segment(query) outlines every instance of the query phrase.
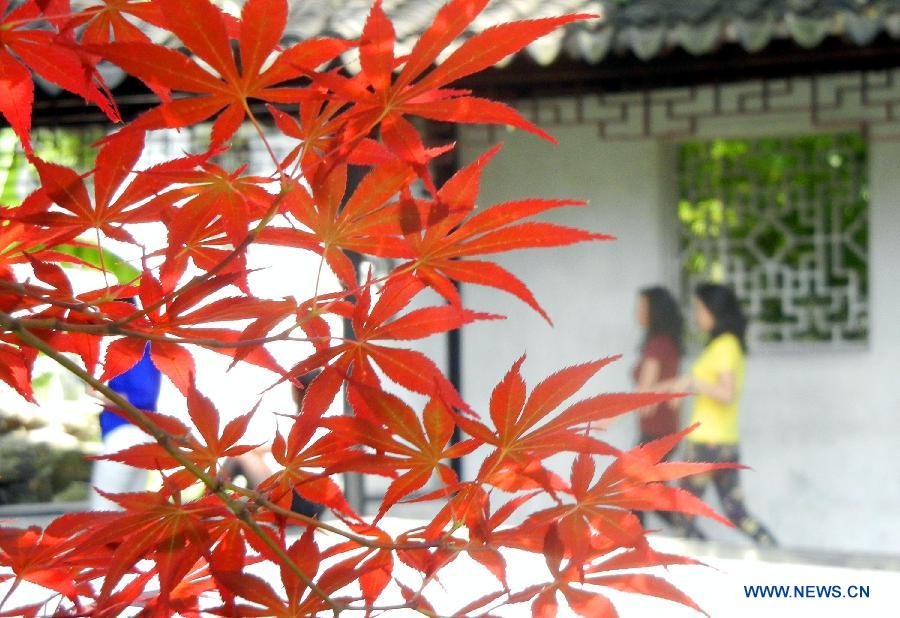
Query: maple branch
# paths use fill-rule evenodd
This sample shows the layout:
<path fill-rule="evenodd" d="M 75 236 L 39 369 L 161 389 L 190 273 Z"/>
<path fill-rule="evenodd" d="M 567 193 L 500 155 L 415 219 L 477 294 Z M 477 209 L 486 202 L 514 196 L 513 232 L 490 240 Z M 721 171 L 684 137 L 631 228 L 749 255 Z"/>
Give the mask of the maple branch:
<path fill-rule="evenodd" d="M 229 510 L 215 513 L 214 526 L 223 512 L 228 526 L 241 522 L 237 531 L 239 548 L 211 539 L 198 556 L 208 558 L 198 571 L 192 566 L 181 570 L 180 564 L 171 561 L 181 558 L 172 551 L 165 566 L 158 558 L 156 567 L 137 567 L 152 551 L 184 549 L 177 546 L 185 537 L 179 533 L 164 548 L 154 539 L 141 539 L 142 531 L 109 526 L 109 535 L 118 538 L 128 551 L 115 554 L 112 566 L 105 549 L 92 552 L 81 533 L 63 533 L 68 538 L 61 553 L 42 551 L 50 545 L 23 536 L 23 550 L 54 554 L 50 559 L 22 553 L 23 566 L 35 572 L 57 573 L 78 595 L 57 592 L 38 611 L 48 611 L 55 597 L 59 598 L 55 613 L 86 615 L 105 610 L 117 613 L 135 605 L 144 605 L 145 610 L 153 603 L 171 609 L 173 597 L 196 606 L 207 593 L 218 590 L 224 603 L 222 610 L 238 611 L 234 598 L 242 597 L 263 609 L 247 609 L 252 612 L 274 611 L 288 614 L 302 612 L 296 608 L 304 596 L 317 605 L 311 613 L 327 613 L 329 607 L 337 618 L 343 611 L 385 612 L 390 615 L 396 610 L 412 610 L 436 618 L 425 597 L 426 589 L 433 589 L 437 573 L 462 552 L 472 556 L 479 546 L 500 549 L 503 541 L 480 532 L 482 524 L 493 533 L 522 505 L 518 501 L 496 522 L 490 513 L 490 497 L 502 484 L 492 478 L 509 461 L 533 464 L 543 469 L 544 450 L 528 450 L 528 440 L 538 440 L 538 432 L 546 431 L 546 443 L 567 451 L 565 429 L 576 433 L 584 426 L 585 444 L 592 430 L 592 417 L 570 414 L 565 424 L 551 428 L 547 410 L 538 404 L 535 414 L 520 425 L 506 410 L 506 424 L 517 423 L 515 436 L 507 440 L 499 418 L 485 431 L 498 436 L 497 455 L 489 468 L 470 484 L 486 495 L 486 506 L 473 500 L 480 497 L 464 488 L 454 474 L 455 484 L 442 477 L 443 487 L 439 497 L 450 507 L 429 524 L 391 536 L 375 525 L 368 527 L 356 525 L 363 521 L 350 513 L 344 515 L 338 507 L 333 509 L 339 521 L 327 524 L 271 502 L 279 494 L 272 490 L 243 490 L 232 485 L 220 468 L 224 453 L 206 438 L 205 453 L 201 454 L 193 437 L 197 430 L 205 436 L 218 433 L 209 428 L 212 414 L 191 413 L 194 427 L 182 434 L 165 430 L 165 418 L 141 411 L 107 385 L 92 377 L 76 357 L 70 358 L 55 348 L 83 349 L 70 343 L 84 338 L 95 354 L 98 340 L 109 335 L 131 337 L 134 343 L 148 341 L 221 349 L 236 359 L 240 348 L 244 351 L 263 349 L 270 341 L 316 342 L 317 351 L 307 358 L 314 361 L 304 367 L 336 367 L 335 357 L 317 354 L 335 341 L 354 341 L 343 337 L 332 337 L 321 317 L 343 317 L 355 308 L 354 317 L 363 310 L 361 292 L 371 291 L 373 285 L 417 276 L 423 287 L 445 292 L 444 284 L 454 279 L 449 268 L 429 279 L 425 270 L 441 271 L 438 261 L 528 247 L 557 246 L 601 237 L 600 235 L 567 230 L 549 223 L 531 223 L 534 227 L 509 225 L 563 200 L 510 205 L 471 225 L 471 233 L 444 230 L 440 225 L 435 231 L 440 233 L 432 240 L 429 229 L 436 224 L 430 216 L 416 230 L 404 233 L 404 213 L 392 215 L 390 198 L 378 199 L 363 194 L 355 213 L 345 211 L 349 202 L 336 197 L 338 187 L 346 194 L 349 186 L 333 186 L 350 161 L 370 161 L 361 165 L 374 171 L 396 159 L 409 167 L 424 182 L 433 203 L 447 202 L 448 216 L 458 204 L 464 220 L 475 210 L 480 169 L 491 156 L 481 157 L 479 164 L 459 170 L 458 180 L 448 183 L 445 178 L 441 191 L 447 190 L 446 198 L 435 186 L 427 166 L 442 151 L 425 143 L 414 121 L 416 118 L 442 118 L 452 124 L 474 122 L 513 126 L 550 138 L 513 109 L 469 96 L 470 90 L 447 87 L 461 79 L 487 69 L 503 57 L 515 54 L 530 42 L 565 24 L 588 17 L 586 14 L 526 20 L 487 29 L 476 37 L 470 37 L 452 52 L 450 43 L 463 33 L 484 7 L 485 0 L 454 0 L 438 13 L 409 53 L 398 56 L 394 32 L 380 2 L 375 1 L 358 42 L 331 37 L 300 43 L 309 47 L 279 48 L 277 42 L 283 38 L 291 6 L 288 0 L 253 0 L 246 3 L 236 22 L 216 9 L 211 0 L 106 1 L 102 5 L 71 13 L 68 1 L 29 0 L 19 4 L 32 8 L 7 10 L 7 2 L 0 0 L 0 23 L 10 36 L 17 37 L 35 50 L 34 61 L 27 56 L 13 58 L 10 70 L 17 87 L 11 96 L 15 105 L 2 111 L 28 152 L 33 104 L 28 71 L 40 73 L 88 101 L 93 101 L 112 119 L 119 115 L 115 99 L 95 67 L 101 57 L 117 63 L 156 92 L 156 85 L 174 91 L 187 91 L 190 95 L 175 94 L 132 126 L 141 132 L 170 126 L 189 128 L 223 111 L 235 123 L 246 116 L 257 132 L 276 169 L 249 180 L 251 191 L 265 191 L 265 199 L 246 198 L 236 223 L 239 229 L 226 225 L 224 243 L 218 230 L 200 229 L 204 234 L 176 244 L 170 234 L 165 251 L 165 266 L 179 265 L 191 257 L 184 254 L 200 248 L 204 265 L 210 260 L 211 269 L 202 268 L 194 255 L 196 269 L 187 275 L 182 268 L 175 281 L 167 284 L 159 299 L 142 310 L 106 305 L 141 280 L 118 284 L 99 245 L 101 231 L 95 224 L 100 219 L 115 223 L 123 232 L 134 223 L 172 223 L 167 215 L 185 213 L 184 194 L 174 192 L 174 202 L 162 196 L 197 172 L 193 158 L 186 159 L 190 165 L 160 168 L 164 172 L 158 186 L 152 177 L 144 186 L 132 184 L 134 200 L 117 207 L 109 203 L 119 193 L 128 167 L 134 167 L 147 141 L 119 142 L 119 146 L 106 150 L 104 145 L 97 165 L 102 169 L 77 176 L 83 182 L 90 174 L 106 173 L 105 202 L 95 189 L 93 198 L 82 194 L 80 187 L 77 195 L 71 189 L 70 172 L 48 167 L 41 172 L 44 193 L 65 194 L 68 205 L 43 198 L 23 211 L 31 214 L 21 221 L 21 228 L 0 229 L 0 242 L 7 254 L 0 257 L 1 276 L 8 277 L 7 265 L 20 262 L 33 249 L 38 253 L 69 233 L 43 229 L 63 226 L 52 209 L 52 203 L 73 212 L 76 223 L 86 231 L 94 226 L 105 287 L 77 297 L 65 272 L 59 278 L 56 269 L 40 271 L 37 262 L 32 265 L 39 283 L 28 280 L 10 295 L 12 306 L 0 311 L 0 343 L 12 342 L 13 350 L 0 349 L 12 367 L 0 379 L 24 394 L 38 349 L 112 401 L 125 416 L 156 441 L 152 449 L 170 455 L 179 477 L 186 475 L 191 485 L 202 483 L 204 497 Z M 310 208 L 320 217 L 326 212 L 323 196 L 333 197 L 338 203 L 334 218 L 328 209 L 328 226 L 336 226 L 340 234 L 323 231 L 315 224 L 298 236 L 316 241 L 293 243 L 295 252 L 321 250 L 313 299 L 298 303 L 292 298 L 283 312 L 280 308 L 270 315 L 279 320 L 263 323 L 267 315 L 259 316 L 262 331 L 240 334 L 238 325 L 232 331 L 203 327 L 215 324 L 223 313 L 202 310 L 194 315 L 177 310 L 185 296 L 209 296 L 204 289 L 219 280 L 233 286 L 232 274 L 244 276 L 251 266 L 247 248 L 254 242 L 269 242 L 262 233 L 281 216 L 296 230 L 295 223 L 313 219 L 306 214 Z M 589 542 L 604 531 L 589 528 L 575 539 L 557 539 L 558 551 L 546 542 L 540 547 L 528 544 L 527 551 L 546 555 L 553 581 L 541 583 L 534 592 L 551 598 L 546 609 L 555 611 L 557 592 L 577 582 L 578 576 L 584 589 L 584 567 L 595 557 L 625 548 L 619 543 L 612 550 L 605 544 L 590 551 L 578 546 Z M 346 290 L 343 282 L 333 286 L 324 282 L 325 250 L 351 254 L 354 243 L 342 240 L 362 236 L 361 253 L 379 252 L 371 242 L 405 243 L 412 248 L 402 253 L 409 261 L 373 281 L 362 282 L 352 271 L 345 274 L 343 267 L 334 269 L 341 276 L 349 274 Z M 364 583 L 367 576 L 374 576 L 375 584 L 401 583 L 394 570 L 401 567 L 400 554 L 388 562 L 369 559 L 378 550 L 388 554 L 399 551 L 443 547 L 422 564 L 408 563 L 421 573 L 419 586 L 403 587 L 404 600 L 375 605 L 384 589 L 382 585 L 374 595 L 367 590 L 339 597 L 341 588 L 327 584 L 355 577 Z M 292 138 L 299 136 L 302 146 L 280 161 L 258 118 L 266 113 L 260 110 L 267 100 L 300 104 L 296 131 L 277 121 L 275 123 L 282 135 Z M 290 554 L 284 529 L 286 519 L 304 524 L 315 547 L 317 531 L 340 535 L 342 543 L 336 554 L 325 552 L 315 560 L 316 573 L 305 576 L 307 556 L 298 556 L 296 563 Z M 281 582 L 274 580 L 271 587 L 264 581 L 236 581 L 235 585 L 215 580 L 209 563 L 215 545 L 245 569 L 263 559 L 282 568 Z M 355 445 L 366 444 L 369 434 L 377 432 L 379 438 L 404 442 L 404 448 L 413 448 L 417 457 L 427 451 L 416 440 L 405 439 L 405 414 L 389 419 L 394 411 L 375 414 L 384 423 L 344 431 L 344 436 L 336 435 Z M 187 54 L 165 49 L 171 46 L 156 45 L 140 36 L 137 47 L 134 44 L 133 29 L 122 31 L 103 20 L 122 18 L 160 25 L 163 30 L 177 33 Z M 550 320 L 524 285 L 497 265 L 472 264 L 473 272 L 488 285 L 516 295 Z M 121 600 L 115 601 L 108 595 L 79 594 L 89 580 L 113 576 L 108 589 L 116 590 L 125 573 L 139 573 L 148 579 L 136 582 L 140 588 L 123 592 Z M 411 377 L 416 373 L 436 373 L 444 379 L 440 368 L 425 369 L 420 361 L 404 362 L 395 372 L 386 370 L 387 378 L 402 386 L 421 381 Z M 503 590 L 472 604 L 474 614 L 493 611 L 493 606 L 503 606 L 514 600 L 504 577 Z M 385 335 L 384 340 L 402 340 L 405 335 L 438 331 L 439 319 L 428 325 L 425 317 Z M 296 212 L 284 207 L 294 181 L 309 181 L 312 205 L 302 202 Z M 640 481 L 623 472 L 605 486 L 603 499 L 614 498 Z M 343 77 L 339 68 L 349 56 L 344 51 L 354 45 L 359 47 L 361 71 L 352 77 Z M 429 422 L 427 407 L 421 416 L 426 433 L 442 432 L 453 424 L 442 417 Z M 381 196 L 381 192 L 402 185 L 402 191 L 409 191 L 411 181 L 391 177 L 388 185 L 380 178 L 373 195 Z M 159 590 L 144 590 L 150 578 L 180 575 L 180 582 L 159 586 Z M 351 558 L 316 575 L 321 562 L 348 551 Z M 161 499 L 168 504 L 182 509 L 178 490 L 167 485 Z M 548 511 L 553 526 L 559 526 L 583 501 L 571 505 L 572 512 Z M 373 371 L 387 367 L 373 357 L 371 367 L 357 367 L 368 359 L 358 356 L 352 376 L 364 369 Z M 572 494 L 571 490 L 555 492 L 549 483 L 538 483 L 558 504 L 563 504 L 559 494 Z M 239 128 L 226 121 L 217 128 L 229 133 L 216 142 L 223 145 Z M 346 468 L 364 474 L 379 473 L 376 464 Z M 278 598 L 288 594 L 283 610 L 268 604 L 270 593 Z M 306 465 L 322 470 L 312 480 L 327 478 L 335 471 L 327 466 Z M 658 587 L 656 596 L 695 606 Z M 301 580 L 310 591 L 297 598 L 296 591 L 285 592 Z M 33 41 L 23 23 L 34 23 L 40 31 Z M 212 205 L 214 213 L 232 223 L 228 210 Z M 159 269 L 149 269 L 144 262 L 144 272 L 154 272 L 141 282 L 146 289 Z M 450 408 L 450 418 L 461 428 L 461 410 Z M 240 50 L 231 49 L 236 26 L 240 27 Z M 342 434 L 331 426 L 314 423 L 314 430 Z M 344 364 L 338 386 L 349 379 L 350 363 Z M 565 570 L 551 560 L 569 554 Z M 357 147 L 371 138 L 375 142 L 369 152 Z M 312 83 L 295 88 L 299 77 L 308 77 Z M 280 191 L 272 191 L 266 183 L 280 180 Z M 402 497 L 397 496 L 382 506 L 385 512 Z M 389 324 L 391 315 L 382 315 L 378 327 Z M 245 556 L 249 540 L 255 551 L 253 558 Z M 523 526 L 519 534 L 527 536 L 536 527 Z M 498 393 L 518 387 L 507 381 Z M 335 384 L 317 394 L 324 400 Z M 300 328 L 309 338 L 291 337 Z M 335 292 L 320 292 L 320 286 L 337 288 Z M 137 61 L 132 56 L 143 51 L 148 56 Z M 206 57 L 209 68 L 193 61 Z M 382 453 L 379 460 L 390 461 L 394 456 Z M 406 497 L 414 491 L 397 485 Z M 253 304 L 254 315 L 267 312 Z M 653 595 L 653 585 L 639 586 Z M 269 549 L 263 549 L 253 536 L 254 533 Z M 109 360 L 126 360 L 117 352 Z M 245 113 L 233 118 L 242 103 Z M 176 590 L 182 582 L 187 584 L 186 591 Z M 486 439 L 475 437 L 475 443 L 486 444 Z M 492 396 L 491 416 L 497 416 Z M 509 489 L 518 493 L 526 484 Z M 54 255 L 47 262 L 64 261 Z M 393 316 L 408 306 L 409 298 Z M 327 62 L 331 69 L 316 70 Z M 0 605 L 10 599 L 9 589 Z M 365 194 L 369 183 L 359 185 Z M 64 597 L 73 607 L 63 607 Z M 298 154 L 293 164 L 288 163 L 291 156 Z M 574 486 L 578 470 L 573 466 Z M 59 62 L 40 62 L 59 57 Z M 272 243 L 291 247 L 291 242 Z M 65 333 L 84 333 L 80 338 Z M 204 162 L 213 154 L 208 148 Z M 169 361 L 179 365 L 180 356 Z M 291 491 L 299 486 L 290 480 Z M 574 386 L 577 378 L 566 378 Z M 260 102 L 251 105 L 249 96 Z M 245 315 L 242 311 L 224 315 Z M 86 548 L 88 556 L 78 554 Z M 400 233 L 393 224 L 400 223 Z M 239 340 L 254 335 L 256 339 Z"/>
<path fill-rule="evenodd" d="M 249 347 L 279 341 L 289 341 L 313 343 L 327 339 L 343 340 L 344 338 L 334 336 L 324 337 L 289 337 L 290 332 L 296 329 L 293 326 L 276 335 L 253 339 L 239 340 L 231 342 L 207 338 L 171 337 L 133 330 L 120 327 L 114 322 L 106 322 L 99 324 L 83 324 L 66 322 L 56 318 L 19 318 L 18 321 L 25 327 L 32 330 L 52 330 L 96 335 L 125 336 L 148 341 L 188 345 L 195 345 L 207 348 L 218 348 L 223 349 Z"/>
<path fill-rule="evenodd" d="M 89 374 L 70 359 L 61 354 L 30 331 L 24 322 L 0 310 L 0 325 L 14 333 L 26 344 L 41 351 L 102 394 L 118 407 L 128 413 L 138 426 L 156 440 L 162 448 L 224 502 L 226 506 L 282 558 L 286 560 L 285 564 L 294 571 L 312 590 L 316 590 L 315 584 L 305 576 L 286 554 L 282 555 L 281 548 L 264 533 L 252 517 L 246 511 L 245 505 L 229 495 L 229 491 L 245 495 L 264 508 L 283 517 L 292 519 L 344 537 L 361 546 L 373 549 L 410 550 L 440 547 L 445 541 L 400 544 L 371 540 L 305 515 L 281 507 L 267 499 L 257 491 L 245 489 L 230 483 L 224 483 L 199 468 L 173 444 L 171 436 L 163 430 L 121 395 Z M 316 592 L 327 602 L 331 599 L 323 592 Z"/>
<path fill-rule="evenodd" d="M 407 550 L 428 549 L 440 547 L 444 541 L 436 541 L 417 543 L 386 543 L 381 541 L 368 539 L 324 522 L 318 519 L 281 507 L 267 499 L 261 492 L 245 488 L 229 483 L 223 483 L 225 488 L 248 497 L 259 505 L 274 513 L 286 518 L 298 521 L 344 537 L 360 546 L 372 549 Z"/>
<path fill-rule="evenodd" d="M 172 443 L 171 436 L 147 417 L 141 410 L 131 404 L 124 396 L 113 390 L 34 334 L 8 313 L 0 311 L 0 325 L 16 334 L 23 343 L 42 352 L 102 394 L 119 408 L 128 413 L 130 419 L 141 429 L 153 437 L 164 450 L 207 487 L 210 492 L 218 496 L 234 514 L 250 528 L 306 586 L 324 601 L 337 615 L 341 607 L 314 583 L 282 548 L 262 528 L 248 512 L 244 504 L 230 496 L 219 480 L 208 474 L 193 462 Z"/>
<path fill-rule="evenodd" d="M 180 289 L 164 296 L 159 300 L 127 317 L 110 323 L 118 328 L 141 317 L 146 316 L 149 312 L 159 308 L 166 304 L 168 300 L 186 292 L 193 288 L 205 282 L 223 268 L 229 260 L 234 258 L 241 250 L 253 242 L 249 233 L 240 246 L 204 275 L 199 275 L 187 283 Z M 319 308 L 320 313 L 325 312 L 341 299 L 356 294 L 365 288 L 387 281 L 391 278 L 414 271 L 418 264 L 415 260 L 404 266 L 396 268 L 389 273 L 366 283 L 360 284 L 355 288 L 345 290 Z M 291 340 L 312 342 L 321 338 L 293 338 L 280 340 Z M 129 331 L 123 330 L 121 334 L 128 334 L 132 336 L 144 336 Z M 350 341 L 349 340 L 331 335 L 331 339 Z M 261 230 L 257 228 L 253 234 L 254 240 Z M 238 347 L 231 345 L 220 345 L 217 347 Z M 315 295 L 312 300 L 316 300 L 319 295 Z M 163 341 L 175 342 L 167 339 Z"/>
<path fill-rule="evenodd" d="M 16 292 L 23 296 L 37 300 L 43 303 L 70 309 L 81 312 L 88 310 L 93 305 L 83 302 L 75 303 L 52 298 L 44 295 L 19 282 L 0 279 L 0 288 L 5 288 Z"/>
<path fill-rule="evenodd" d="M 415 607 L 415 602 L 417 598 L 411 596 L 411 600 L 403 604 L 385 605 L 368 605 L 364 607 L 354 607 L 348 605 L 345 609 L 348 611 L 366 611 L 370 612 L 375 611 L 382 612 L 408 609 L 413 610 L 421 614 L 430 618 L 441 618 L 440 615 L 423 608 Z"/>

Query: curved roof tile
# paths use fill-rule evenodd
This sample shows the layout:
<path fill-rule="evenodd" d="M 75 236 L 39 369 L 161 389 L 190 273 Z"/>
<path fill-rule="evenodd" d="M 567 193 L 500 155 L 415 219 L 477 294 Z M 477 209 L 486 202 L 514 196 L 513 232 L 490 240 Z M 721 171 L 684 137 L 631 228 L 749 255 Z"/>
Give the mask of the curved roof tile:
<path fill-rule="evenodd" d="M 549 64 L 561 53 L 592 64 L 601 62 L 611 53 L 632 53 L 647 61 L 672 47 L 680 47 L 695 55 L 710 53 L 724 42 L 735 42 L 750 52 L 760 51 L 774 39 L 790 37 L 803 47 L 816 47 L 826 36 L 841 36 L 856 45 L 868 45 L 881 31 L 900 38 L 900 0 L 494 0 L 467 30 L 466 37 L 505 21 L 574 12 L 602 14 L 603 19 L 571 25 L 563 34 L 533 43 L 526 51 L 539 64 Z M 357 37 L 361 30 L 370 0 L 324 0 L 320 2 L 299 2 L 288 27 L 302 37 L 312 34 Z M 396 24 L 399 51 L 408 51 L 416 37 L 427 25 L 444 0 L 385 0 L 384 7 Z M 348 67 L 353 68 L 353 54 L 347 55 Z"/>
<path fill-rule="evenodd" d="M 581 22 L 536 41 L 523 51 L 541 65 L 551 64 L 562 52 L 575 60 L 597 65 L 612 53 L 632 53 L 642 60 L 650 60 L 667 50 L 679 47 L 694 55 L 711 53 L 724 42 L 735 42 L 751 53 L 761 51 L 774 39 L 791 38 L 804 48 L 816 47 L 826 36 L 840 36 L 856 45 L 865 46 L 881 33 L 900 39 L 900 0 L 493 0 L 468 28 L 463 39 L 501 22 L 570 13 L 589 13 L 601 15 L 602 19 Z M 359 37 L 372 0 L 289 0 L 291 11 L 285 37 L 285 44 L 317 36 L 338 36 L 351 39 Z M 383 6 L 395 24 L 398 54 L 406 54 L 446 0 L 384 0 Z M 116 67 L 104 67 L 109 86 L 114 87 L 125 77 Z M 350 50 L 343 59 L 351 72 L 358 66 L 355 50 Z M 148 33 L 155 40 L 165 39 L 167 34 L 147 26 Z M 38 78 L 38 82 L 47 92 L 55 93 L 60 89 Z M 462 39 L 445 51 L 444 57 L 461 44 Z M 86 0 L 72 0 L 75 5 L 85 4 Z"/>

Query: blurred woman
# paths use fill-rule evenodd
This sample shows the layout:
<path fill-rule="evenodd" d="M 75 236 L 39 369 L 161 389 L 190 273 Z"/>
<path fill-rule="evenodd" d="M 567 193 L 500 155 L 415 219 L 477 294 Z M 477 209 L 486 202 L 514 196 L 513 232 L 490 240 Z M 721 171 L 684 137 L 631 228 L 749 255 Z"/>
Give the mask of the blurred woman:
<path fill-rule="evenodd" d="M 747 322 L 736 296 L 731 288 L 719 284 L 705 283 L 697 286 L 693 300 L 693 317 L 698 328 L 708 336 L 707 344 L 688 375 L 661 386 L 695 395 L 691 424 L 699 423 L 698 427 L 686 436 L 686 460 L 725 463 L 739 463 L 739 405 L 744 382 L 746 345 L 745 338 Z M 743 532 L 759 545 L 776 546 L 776 541 L 768 529 L 748 512 L 740 489 L 738 469 L 723 469 L 700 475 L 689 477 L 682 481 L 681 486 L 698 497 L 702 496 L 710 482 L 714 484 L 726 516 Z M 692 517 L 680 515 L 676 519 L 680 530 L 686 537 L 705 538 L 695 525 Z"/>
<path fill-rule="evenodd" d="M 683 343 L 683 317 L 677 303 L 669 291 L 662 287 L 652 287 L 641 290 L 638 300 L 637 320 L 644 332 L 640 358 L 632 373 L 638 390 L 651 391 L 661 382 L 675 378 L 679 372 Z M 649 406 L 640 410 L 640 442 L 644 443 L 679 431 L 678 401 L 669 401 L 653 406 Z"/>
<path fill-rule="evenodd" d="M 643 331 L 640 358 L 633 371 L 633 378 L 638 391 L 655 391 L 660 383 L 674 378 L 678 375 L 683 346 L 683 330 L 684 322 L 680 308 L 671 293 L 663 287 L 655 286 L 641 290 L 638 297 L 636 320 Z M 645 443 L 679 431 L 679 401 L 673 400 L 639 409 L 639 443 Z M 658 516 L 671 524 L 671 513 L 659 511 Z M 637 513 L 643 525 L 645 519 L 643 513 Z"/>

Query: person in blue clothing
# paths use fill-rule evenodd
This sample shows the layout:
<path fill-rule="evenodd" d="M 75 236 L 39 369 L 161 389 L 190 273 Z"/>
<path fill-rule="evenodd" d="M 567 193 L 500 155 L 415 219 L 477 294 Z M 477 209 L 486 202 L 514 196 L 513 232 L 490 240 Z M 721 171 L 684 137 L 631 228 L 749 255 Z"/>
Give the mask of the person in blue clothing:
<path fill-rule="evenodd" d="M 97 489 L 109 494 L 144 491 L 148 480 L 148 472 L 119 462 L 107 460 L 96 460 L 93 465 L 91 482 L 92 486 L 90 498 L 92 510 L 122 510 L 119 505 L 100 494 Z M 161 385 L 161 374 L 151 360 L 148 342 L 141 359 L 130 369 L 110 380 L 109 387 L 126 398 L 132 405 L 141 410 L 156 411 Z M 109 455 L 151 440 L 150 436 L 114 411 L 114 405 L 99 393 L 93 392 L 93 396 L 100 400 L 104 407 L 100 415 L 100 424 L 103 447 L 101 455 Z"/>

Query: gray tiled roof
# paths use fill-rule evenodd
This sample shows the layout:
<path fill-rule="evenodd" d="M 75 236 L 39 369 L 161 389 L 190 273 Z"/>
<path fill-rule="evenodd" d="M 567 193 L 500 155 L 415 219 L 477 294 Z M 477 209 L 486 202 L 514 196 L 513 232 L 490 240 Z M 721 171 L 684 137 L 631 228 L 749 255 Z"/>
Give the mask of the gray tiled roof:
<path fill-rule="evenodd" d="M 585 12 L 603 15 L 603 19 L 572 25 L 562 32 L 544 38 L 530 46 L 526 52 L 539 64 L 549 64 L 562 54 L 591 63 L 599 63 L 612 52 L 633 51 L 640 59 L 649 60 L 668 48 L 680 47 L 695 55 L 707 54 L 724 42 L 736 42 L 750 52 L 760 51 L 773 39 L 790 37 L 803 47 L 814 48 L 828 35 L 839 35 L 859 46 L 868 45 L 881 31 L 900 39 L 900 0 L 493 0 L 467 31 L 468 36 L 499 22 L 566 13 Z M 297 39 L 321 34 L 356 38 L 361 30 L 372 0 L 304 0 L 293 3 L 289 31 Z M 395 23 L 400 51 L 407 51 L 445 0 L 384 0 L 383 6 Z"/>
<path fill-rule="evenodd" d="M 523 52 L 542 65 L 550 64 L 561 55 L 596 65 L 613 53 L 632 52 L 641 60 L 650 60 L 666 50 L 680 47 L 695 55 L 710 53 L 724 42 L 736 42 L 749 52 L 761 51 L 771 40 L 791 38 L 803 47 L 814 48 L 828 35 L 841 36 L 857 46 L 865 46 L 883 32 L 900 40 L 900 0 L 492 0 L 466 31 L 464 38 L 501 22 L 572 13 L 601 14 L 601 19 L 579 22 L 536 41 Z M 373 0 L 289 0 L 291 11 L 285 37 L 286 43 L 317 36 L 337 36 L 353 39 L 358 38 Z M 395 25 L 398 54 L 406 53 L 446 0 L 383 0 L 383 7 Z M 103 63 L 101 67 L 110 87 L 116 87 L 125 76 L 118 68 Z M 166 41 L 167 35 L 147 25 L 146 30 L 155 40 Z M 356 50 L 351 50 L 344 58 L 347 68 L 354 71 Z M 38 78 L 39 85 L 51 94 L 59 93 L 59 88 Z M 88 4 L 87 0 L 73 0 L 73 7 Z"/>

